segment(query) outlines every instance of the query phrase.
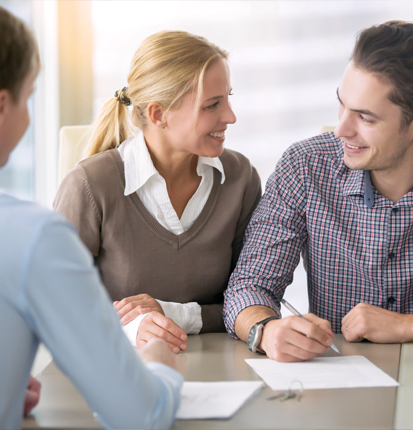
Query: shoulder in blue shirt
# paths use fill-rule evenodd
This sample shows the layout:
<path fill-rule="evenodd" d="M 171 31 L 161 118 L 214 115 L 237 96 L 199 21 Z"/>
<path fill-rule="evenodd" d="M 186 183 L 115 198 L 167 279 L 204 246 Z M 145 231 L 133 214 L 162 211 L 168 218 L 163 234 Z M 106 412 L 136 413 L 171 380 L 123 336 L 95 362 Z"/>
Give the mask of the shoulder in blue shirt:
<path fill-rule="evenodd" d="M 172 424 L 179 403 L 180 391 L 183 380 L 179 374 L 169 367 L 154 362 L 149 369 L 142 363 L 124 335 L 117 316 L 95 269 L 92 257 L 80 241 L 74 229 L 59 215 L 46 210 L 32 203 L 22 201 L 0 193 L 0 342 L 2 346 L 0 350 L 0 428 L 20 428 L 21 424 L 25 390 L 31 367 L 39 342 L 44 342 L 51 352 L 57 365 L 66 373 L 107 428 L 167 428 Z"/>

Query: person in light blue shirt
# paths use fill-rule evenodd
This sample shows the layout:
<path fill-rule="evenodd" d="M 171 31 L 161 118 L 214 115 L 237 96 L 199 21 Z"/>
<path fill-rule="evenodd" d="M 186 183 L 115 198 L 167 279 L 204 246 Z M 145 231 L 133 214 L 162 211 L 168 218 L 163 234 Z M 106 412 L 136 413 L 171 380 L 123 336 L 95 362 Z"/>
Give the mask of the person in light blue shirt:
<path fill-rule="evenodd" d="M 43 342 L 51 352 L 57 365 L 72 380 L 104 427 L 118 429 L 132 429 L 169 428 L 172 424 L 178 407 L 183 378 L 175 369 L 175 358 L 164 342 L 158 339 L 141 349 L 141 360 L 123 333 L 117 315 L 101 282 L 91 256 L 79 239 L 73 227 L 59 215 L 31 203 L 0 193 L 0 429 L 20 429 L 25 405 L 25 397 L 30 375 L 30 371 L 39 343 Z M 33 90 L 40 63 L 36 43 L 32 34 L 22 22 L 4 9 L 0 7 L 0 167 L 5 165 L 11 152 L 23 135 L 29 123 L 27 101 Z"/>

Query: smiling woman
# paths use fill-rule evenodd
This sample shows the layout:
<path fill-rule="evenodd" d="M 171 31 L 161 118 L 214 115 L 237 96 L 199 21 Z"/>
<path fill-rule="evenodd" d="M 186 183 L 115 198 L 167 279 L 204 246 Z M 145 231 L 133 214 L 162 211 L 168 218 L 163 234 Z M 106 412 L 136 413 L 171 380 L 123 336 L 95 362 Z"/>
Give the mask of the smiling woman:
<path fill-rule="evenodd" d="M 134 345 L 142 346 L 152 337 L 163 337 L 174 352 L 186 349 L 186 334 L 225 330 L 222 315 L 223 293 L 240 252 L 245 228 L 261 195 L 260 179 L 247 158 L 236 152 L 224 149 L 225 130 L 237 120 L 230 105 L 231 84 L 226 52 L 201 37 L 182 31 L 165 31 L 149 36 L 135 52 L 128 80 L 129 87 L 118 91 L 103 107 L 94 124 L 94 131 L 86 151 L 89 157 L 68 174 L 57 194 L 55 205 L 77 228 L 82 239 L 91 251 L 126 332 Z"/>

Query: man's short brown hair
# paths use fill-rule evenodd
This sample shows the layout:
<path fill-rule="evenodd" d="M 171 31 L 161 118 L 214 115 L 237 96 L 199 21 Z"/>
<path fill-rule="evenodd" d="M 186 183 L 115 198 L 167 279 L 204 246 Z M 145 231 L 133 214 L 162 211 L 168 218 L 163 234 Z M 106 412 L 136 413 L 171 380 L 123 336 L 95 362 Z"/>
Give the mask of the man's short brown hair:
<path fill-rule="evenodd" d="M 402 126 L 404 127 L 410 124 L 413 119 L 413 23 L 402 21 L 389 21 L 380 25 L 371 27 L 360 32 L 358 36 L 352 56 L 352 60 L 355 66 L 360 69 L 375 74 L 379 78 L 383 78 L 391 82 L 394 88 L 389 97 L 390 101 L 401 107 L 402 115 Z"/>
<path fill-rule="evenodd" d="M 23 83 L 31 73 L 37 76 L 40 66 L 40 61 L 37 43 L 32 32 L 21 20 L 17 18 L 5 9 L 0 6 L 0 90 L 6 89 L 10 92 L 14 102 L 18 101 Z"/>

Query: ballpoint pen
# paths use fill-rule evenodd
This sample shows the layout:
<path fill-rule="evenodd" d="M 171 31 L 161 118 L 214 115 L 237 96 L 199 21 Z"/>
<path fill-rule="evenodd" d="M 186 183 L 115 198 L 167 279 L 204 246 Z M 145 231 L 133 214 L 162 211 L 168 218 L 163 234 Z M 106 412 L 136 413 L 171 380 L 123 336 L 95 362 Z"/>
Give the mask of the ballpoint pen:
<path fill-rule="evenodd" d="M 289 303 L 284 299 L 281 299 L 281 303 L 284 304 L 285 307 L 296 316 L 297 316 L 306 320 L 307 321 L 311 322 L 306 318 L 297 310 Z M 337 347 L 332 343 L 330 346 L 330 348 L 334 350 L 336 352 L 341 355 L 341 354 Z"/>

